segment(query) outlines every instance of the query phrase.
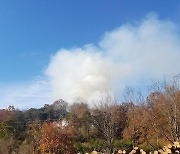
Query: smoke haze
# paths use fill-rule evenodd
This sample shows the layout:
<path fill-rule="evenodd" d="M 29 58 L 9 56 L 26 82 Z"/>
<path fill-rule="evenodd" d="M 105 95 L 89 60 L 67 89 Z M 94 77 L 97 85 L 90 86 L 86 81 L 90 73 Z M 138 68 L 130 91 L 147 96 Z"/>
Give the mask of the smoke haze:
<path fill-rule="evenodd" d="M 108 90 L 110 90 L 118 96 L 125 86 L 141 87 L 148 85 L 150 80 L 163 78 L 165 76 L 180 74 L 180 64 L 179 60 L 180 56 L 180 38 L 179 27 L 174 23 L 168 20 L 160 20 L 157 15 L 151 13 L 141 20 L 135 23 L 127 23 L 111 31 L 105 32 L 100 41 L 94 43 L 98 45 L 91 44 L 87 44 L 81 47 L 76 47 L 68 49 L 61 49 L 52 56 L 46 69 L 44 76 L 38 77 L 34 77 L 34 80 L 25 83 L 21 83 L 5 85 L 0 85 L 0 93 L 1 107 L 6 107 L 9 105 L 15 105 L 16 108 L 40 107 L 46 103 L 51 103 L 56 100 L 61 99 L 73 103 L 77 98 L 81 98 L 91 104 L 92 100 L 95 100 L 99 98 Z"/>
<path fill-rule="evenodd" d="M 126 24 L 110 32 L 106 32 L 105 34 L 96 46 L 92 44 L 84 45 L 83 47 L 67 49 L 60 49 L 51 59 L 45 74 L 50 78 L 52 89 L 52 95 L 55 100 L 61 98 L 67 101 L 71 102 L 80 97 L 89 102 L 98 97 L 106 91 L 110 89 L 115 93 L 123 89 L 125 85 L 137 85 L 152 79 L 157 79 L 166 75 L 170 75 L 179 73 L 180 64 L 179 60 L 180 56 L 180 37 L 178 34 L 178 29 L 174 23 L 170 21 L 165 21 L 159 20 L 156 14 L 150 14 L 139 22 L 134 24 Z"/>

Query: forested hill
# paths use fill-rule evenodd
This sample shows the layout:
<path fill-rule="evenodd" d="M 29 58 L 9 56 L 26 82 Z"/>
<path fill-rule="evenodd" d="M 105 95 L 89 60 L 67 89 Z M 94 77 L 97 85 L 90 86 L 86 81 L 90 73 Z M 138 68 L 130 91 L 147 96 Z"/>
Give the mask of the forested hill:
<path fill-rule="evenodd" d="M 179 80 L 172 80 L 172 82 L 165 82 L 153 85 L 151 90 L 146 97 L 143 97 L 141 93 L 137 93 L 131 89 L 127 89 L 125 94 L 126 102 L 119 102 L 110 95 L 105 96 L 101 101 L 97 103 L 96 107 L 89 108 L 88 104 L 79 101 L 70 105 L 61 99 L 50 105 L 46 104 L 42 107 L 38 109 L 32 108 L 24 111 L 16 109 L 14 106 L 10 106 L 6 109 L 0 109 L 0 153 L 7 154 L 14 152 L 15 153 L 25 154 L 36 153 L 70 153 L 74 154 L 79 152 L 83 153 L 95 150 L 103 152 L 104 151 L 111 153 L 115 150 L 120 149 L 128 151 L 132 150 L 134 146 L 137 146 L 144 149 L 146 152 L 153 151 L 160 148 L 164 145 L 180 140 L 180 88 Z"/>

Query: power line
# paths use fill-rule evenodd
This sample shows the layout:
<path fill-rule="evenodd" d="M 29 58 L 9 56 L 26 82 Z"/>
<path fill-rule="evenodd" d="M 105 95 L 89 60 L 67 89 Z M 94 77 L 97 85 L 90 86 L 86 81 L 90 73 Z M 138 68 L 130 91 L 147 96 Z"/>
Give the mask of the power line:
<path fill-rule="evenodd" d="M 49 120 L 45 120 L 31 121 L 26 122 L 28 123 L 24 122 L 22 122 L 18 121 L 20 122 L 15 121 L 9 122 L 12 124 L 20 124 L 17 126 L 30 126 L 31 124 L 35 125 L 39 125 L 44 122 L 58 122 L 59 120 L 59 122 L 63 119 L 47 119 Z M 0 124 L 2 123 L 4 122 L 0 122 Z"/>

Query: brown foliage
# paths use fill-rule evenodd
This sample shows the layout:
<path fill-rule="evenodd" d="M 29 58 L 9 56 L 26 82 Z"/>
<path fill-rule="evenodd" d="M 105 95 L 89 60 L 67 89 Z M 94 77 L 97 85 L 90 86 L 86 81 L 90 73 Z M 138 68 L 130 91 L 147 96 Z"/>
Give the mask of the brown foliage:
<path fill-rule="evenodd" d="M 91 120 L 91 114 L 87 104 L 81 102 L 79 103 L 74 103 L 74 104 L 70 106 L 70 113 L 68 121 L 69 121 L 69 124 L 67 128 L 70 133 L 71 131 L 71 135 L 72 137 L 74 132 L 74 136 L 77 136 L 74 139 L 78 140 L 76 141 L 88 140 L 90 134 Z"/>
<path fill-rule="evenodd" d="M 169 82 L 157 83 L 154 85 L 152 90 L 148 96 L 145 103 L 140 104 L 137 106 L 130 108 L 132 109 L 128 111 L 128 118 L 127 127 L 124 131 L 124 137 L 132 139 L 133 142 L 138 142 L 134 144 L 137 144 L 145 142 L 149 144 L 153 147 L 158 148 L 160 144 L 161 145 L 180 140 L 180 87 L 179 82 L 176 77 L 176 80 L 173 79 L 173 80 Z"/>
<path fill-rule="evenodd" d="M 39 142 L 39 146 L 43 154 L 48 153 L 52 153 L 59 154 L 63 153 L 64 154 L 73 154 L 75 153 L 75 149 L 71 146 L 71 142 L 70 141 L 65 134 L 63 134 L 61 130 L 56 126 L 50 123 L 44 123 L 42 126 L 41 131 L 40 129 L 41 134 L 41 138 Z"/>
<path fill-rule="evenodd" d="M 0 122 L 4 121 L 8 116 L 12 115 L 12 112 L 9 111 L 4 109 L 0 109 Z"/>

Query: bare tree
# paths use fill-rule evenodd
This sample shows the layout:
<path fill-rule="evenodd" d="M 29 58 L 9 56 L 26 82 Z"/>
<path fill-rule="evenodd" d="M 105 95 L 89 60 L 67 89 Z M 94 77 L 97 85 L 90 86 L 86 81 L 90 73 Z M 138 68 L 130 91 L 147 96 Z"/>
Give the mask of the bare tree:
<path fill-rule="evenodd" d="M 125 117 L 126 119 L 125 112 L 125 107 L 122 106 L 124 105 L 118 105 L 117 102 L 116 98 L 111 95 L 109 93 L 103 97 L 98 103 L 99 103 L 99 106 L 96 106 L 96 108 L 93 113 L 94 120 L 94 124 L 95 126 L 102 134 L 106 140 L 109 146 L 109 153 L 112 153 L 113 151 L 113 144 L 116 137 L 118 133 L 122 132 L 122 130 L 125 125 Z"/>

